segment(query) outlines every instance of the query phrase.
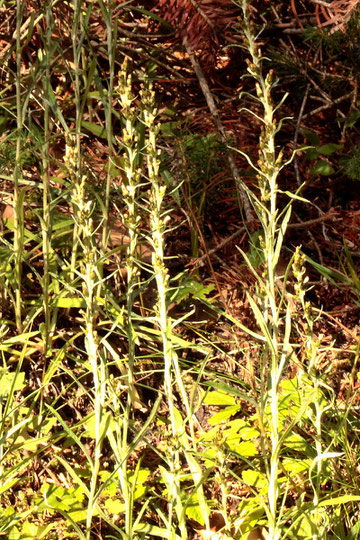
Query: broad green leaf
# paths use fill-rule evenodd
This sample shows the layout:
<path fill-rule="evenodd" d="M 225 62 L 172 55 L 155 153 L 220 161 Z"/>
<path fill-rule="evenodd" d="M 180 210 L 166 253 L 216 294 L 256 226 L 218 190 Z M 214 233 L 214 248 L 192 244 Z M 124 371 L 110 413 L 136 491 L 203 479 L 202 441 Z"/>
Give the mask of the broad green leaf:
<path fill-rule="evenodd" d="M 267 479 L 265 475 L 257 471 L 249 469 L 250 470 L 244 470 L 242 473 L 242 477 L 245 483 L 248 485 L 255 487 L 259 489 L 265 489 L 268 487 L 268 483 Z"/>
<path fill-rule="evenodd" d="M 311 447 L 311 446 L 307 440 L 305 439 L 300 435 L 296 433 L 292 432 L 291 434 L 287 436 L 283 443 L 284 446 L 298 452 L 308 452 Z"/>
<path fill-rule="evenodd" d="M 210 447 L 205 450 L 207 451 L 203 453 L 202 456 L 204 460 L 204 465 L 207 469 L 212 470 L 218 463 L 218 450 L 214 447 Z"/>
<path fill-rule="evenodd" d="M 133 499 L 136 500 L 144 496 L 148 490 L 148 486 L 145 483 L 151 473 L 149 469 L 142 469 L 140 468 L 136 475 L 133 473 L 129 473 L 128 477 L 130 483 L 134 485 L 135 481 L 135 488 L 133 492 Z"/>
<path fill-rule="evenodd" d="M 199 499 L 196 492 L 191 494 L 191 496 L 187 499 L 185 505 L 186 503 L 185 512 L 187 517 L 194 520 L 199 523 L 203 526 L 205 523 L 205 521 L 203 513 L 201 507 L 199 503 Z"/>
<path fill-rule="evenodd" d="M 48 434 L 56 423 L 57 419 L 49 416 L 44 418 L 44 416 L 42 415 L 35 415 L 33 416 L 32 416 L 31 420 L 28 424 L 27 429 L 30 430 L 38 432 L 36 433 Z"/>
<path fill-rule="evenodd" d="M 208 420 L 209 425 L 216 425 L 227 420 L 241 410 L 241 405 L 237 405 L 235 406 L 227 407 L 221 411 L 220 411 Z"/>
<path fill-rule="evenodd" d="M 343 145 L 336 144 L 332 143 L 329 143 L 318 147 L 317 149 L 319 153 L 319 154 L 326 155 L 330 155 L 337 151 L 339 151 L 343 149 Z"/>
<path fill-rule="evenodd" d="M 251 441 L 243 442 L 239 442 L 239 437 L 237 440 L 230 437 L 226 439 L 226 444 L 229 448 L 231 450 L 243 458 L 247 458 L 255 456 L 259 453 L 258 449 L 255 443 Z"/>
<path fill-rule="evenodd" d="M 345 125 L 349 127 L 353 127 L 359 119 L 360 117 L 360 112 L 359 110 L 355 110 L 349 114 L 346 118 L 339 118 L 337 121 L 340 123 L 345 123 Z"/>
<path fill-rule="evenodd" d="M 320 143 L 320 139 L 318 135 L 314 132 L 306 128 L 302 128 L 301 131 L 308 141 L 315 146 L 318 146 Z"/>
<path fill-rule="evenodd" d="M 316 148 L 310 148 L 306 151 L 305 158 L 307 160 L 313 160 L 318 158 L 319 154 Z"/>
<path fill-rule="evenodd" d="M 177 121 L 170 121 L 166 122 L 163 122 L 160 129 L 164 136 L 169 136 L 169 135 L 173 137 L 174 135 L 174 131 L 179 128 L 179 122 Z"/>
<path fill-rule="evenodd" d="M 258 405 L 254 399 L 250 396 L 250 394 L 237 388 L 225 383 L 215 381 L 217 382 L 211 382 L 210 381 L 209 386 L 217 389 L 218 391 L 230 394 L 231 395 L 239 397 L 241 399 L 243 399 L 252 404 L 256 407 L 258 407 Z"/>
<path fill-rule="evenodd" d="M 313 520 L 313 516 L 309 511 L 299 519 L 291 530 L 291 536 L 290 538 L 298 540 L 308 540 L 317 536 L 313 535 L 318 528 L 316 524 Z"/>
<path fill-rule="evenodd" d="M 30 539 L 36 540 L 40 540 L 47 537 L 47 534 L 52 530 L 55 525 L 55 523 L 50 524 L 41 526 L 27 521 L 22 525 L 22 533 L 21 538 L 25 540 Z"/>
<path fill-rule="evenodd" d="M 334 168 L 324 160 L 320 160 L 310 169 L 310 173 L 313 175 L 319 175 L 326 176 L 334 174 L 335 172 Z"/>
<path fill-rule="evenodd" d="M 107 135 L 106 134 L 106 129 L 99 125 L 92 122 L 86 121 L 82 121 L 81 124 L 82 127 L 97 137 L 106 139 Z"/>
<path fill-rule="evenodd" d="M 113 432 L 117 429 L 112 415 L 108 412 L 108 413 L 104 414 L 101 422 L 100 431 L 100 439 L 103 439 L 109 429 Z M 95 414 L 90 414 L 86 420 L 85 426 L 86 426 L 85 430 L 82 435 L 90 438 L 95 439 L 96 435 L 96 421 Z"/>
<path fill-rule="evenodd" d="M 24 386 L 25 372 L 14 373 L 16 372 L 9 372 L 7 368 L 5 368 L 0 370 L 0 399 L 8 395 L 12 387 L 13 391 L 21 390 Z"/>
<path fill-rule="evenodd" d="M 311 460 L 309 459 L 284 458 L 283 462 L 282 463 L 285 470 L 289 472 L 291 476 L 294 476 L 303 472 L 308 471 L 311 465 Z M 286 442 L 285 445 L 286 447 Z"/>
<path fill-rule="evenodd" d="M 176 540 L 181 540 L 180 536 L 176 535 L 174 531 L 172 531 L 172 535 L 170 538 L 168 529 L 163 529 L 154 525 L 142 523 L 138 523 L 134 528 L 134 532 L 141 534 L 143 534 L 142 538 L 150 538 L 157 537 L 164 538 L 167 540 L 172 540 L 173 537 Z"/>
<path fill-rule="evenodd" d="M 236 398 L 225 393 L 218 391 L 212 391 L 207 394 L 204 399 L 204 403 L 211 405 L 236 405 Z"/>
<path fill-rule="evenodd" d="M 242 440 L 253 440 L 259 437 L 260 433 L 259 430 L 253 427 L 248 423 L 241 419 L 235 419 L 229 423 L 229 427 L 227 428 L 226 433 L 230 434 L 232 431 L 237 432 Z"/>
<path fill-rule="evenodd" d="M 105 502 L 105 507 L 110 514 L 115 515 L 121 514 L 125 512 L 126 508 L 125 504 L 123 503 L 118 499 L 112 499 L 108 498 Z"/>
<path fill-rule="evenodd" d="M 44 501 L 47 508 L 64 512 L 75 522 L 85 521 L 87 516 L 87 509 L 82 504 L 85 497 L 80 485 L 68 488 L 64 488 L 60 486 L 45 484 L 42 486 L 42 490 L 44 497 Z M 94 516 L 97 513 L 95 508 Z"/>

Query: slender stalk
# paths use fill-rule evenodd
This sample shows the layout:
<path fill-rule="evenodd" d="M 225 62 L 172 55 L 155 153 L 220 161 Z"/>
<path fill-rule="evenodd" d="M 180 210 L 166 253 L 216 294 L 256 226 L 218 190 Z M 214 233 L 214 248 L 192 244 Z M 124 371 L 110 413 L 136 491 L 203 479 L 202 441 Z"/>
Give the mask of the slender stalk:
<path fill-rule="evenodd" d="M 71 35 L 72 39 L 73 58 L 74 66 L 74 84 L 75 106 L 75 144 L 76 166 L 76 176 L 81 177 L 81 172 L 82 168 L 81 161 L 81 122 L 82 118 L 81 107 L 81 95 L 80 72 L 81 47 L 79 37 L 81 18 L 81 12 L 82 0 L 73 0 L 74 15 Z M 79 241 L 79 234 L 78 225 L 75 219 L 74 226 L 72 244 L 72 248 L 70 268 L 70 280 L 73 281 L 75 276 L 76 263 Z M 74 207 L 74 212 L 77 210 Z"/>
<path fill-rule="evenodd" d="M 321 514 L 319 510 L 322 477 L 323 459 L 323 446 L 322 437 L 323 433 L 322 418 L 325 411 L 332 406 L 332 404 L 324 406 L 321 396 L 321 388 L 323 385 L 318 366 L 320 339 L 316 339 L 314 328 L 314 322 L 310 304 L 305 298 L 306 290 L 306 284 L 308 279 L 305 275 L 306 270 L 305 265 L 306 257 L 300 253 L 300 247 L 298 247 L 295 252 L 293 264 L 293 273 L 296 280 L 294 286 L 295 298 L 301 305 L 304 323 L 305 357 L 307 361 L 307 376 L 303 377 L 306 392 L 310 384 L 314 394 L 314 399 L 313 403 L 315 411 L 312 416 L 315 427 L 315 443 L 316 455 L 315 482 L 311 477 L 313 468 L 310 469 L 310 480 L 313 490 L 313 521 L 314 525 L 312 539 L 317 540 L 323 537 L 323 532 L 321 528 Z"/>
<path fill-rule="evenodd" d="M 125 61 L 120 75 L 118 91 L 120 103 L 122 107 L 125 124 L 123 131 L 124 157 L 124 166 L 125 182 L 122 186 L 122 192 L 127 211 L 124 217 L 124 223 L 127 228 L 129 240 L 126 260 L 127 280 L 127 290 L 126 294 L 127 308 L 128 371 L 127 381 L 128 387 L 128 394 L 123 423 L 122 446 L 122 477 L 124 484 L 123 494 L 125 505 L 125 530 L 128 538 L 132 538 L 132 512 L 131 487 L 128 481 L 127 465 L 128 443 L 129 423 L 132 410 L 133 397 L 135 392 L 134 381 L 134 369 L 136 358 L 136 335 L 133 323 L 133 313 L 135 294 L 138 286 L 139 270 L 136 262 L 140 219 L 137 202 L 141 175 L 136 165 L 139 150 L 137 142 L 136 129 L 137 112 L 133 105 L 132 84 L 131 77 L 127 72 L 127 65 Z"/>
<path fill-rule="evenodd" d="M 115 58 L 114 43 L 116 43 L 116 36 L 114 36 L 114 32 L 116 32 L 116 26 L 114 30 L 112 19 L 113 19 L 113 0 L 108 0 L 106 16 L 105 17 L 107 33 L 107 45 L 109 68 L 109 75 L 107 101 L 107 106 L 105 109 L 105 114 L 108 152 L 108 165 L 105 189 L 105 198 L 103 210 L 103 225 L 101 249 L 104 255 L 108 241 L 109 227 L 110 193 L 112 177 L 113 157 L 113 139 L 112 116 L 114 81 L 114 64 Z"/>
<path fill-rule="evenodd" d="M 15 312 L 16 326 L 19 333 L 22 331 L 22 307 L 21 298 L 22 276 L 22 260 L 23 238 L 23 209 L 20 194 L 20 188 L 19 183 L 21 175 L 21 159 L 23 120 L 23 116 L 24 112 L 22 107 L 21 92 L 21 57 L 22 53 L 21 38 L 21 27 L 23 12 L 23 8 L 21 0 L 17 0 L 16 5 L 16 97 L 17 119 L 17 130 L 16 151 L 14 175 L 14 244 L 13 244 L 15 263 L 14 264 L 15 298 Z"/>
<path fill-rule="evenodd" d="M 172 342 L 172 321 L 168 314 L 168 292 L 169 276 L 165 261 L 164 245 L 166 226 L 169 218 L 163 210 L 163 200 L 167 189 L 159 181 L 159 173 L 160 159 L 156 141 L 160 125 L 156 123 L 157 111 L 155 107 L 155 96 L 150 84 L 142 89 L 140 93 L 144 117 L 144 123 L 147 129 L 146 154 L 148 177 L 151 185 L 149 201 L 151 236 L 151 242 L 154 250 L 152 258 L 152 263 L 156 282 L 158 299 L 155 309 L 155 316 L 160 330 L 163 349 L 164 367 L 164 388 L 170 412 L 172 443 L 169 447 L 168 463 L 170 470 L 168 476 L 169 503 L 168 514 L 168 528 L 169 538 L 172 533 L 173 509 L 175 509 L 182 538 L 187 538 L 184 508 L 181 499 L 181 483 L 180 450 L 184 452 L 196 489 L 199 503 L 203 513 L 206 531 L 210 533 L 210 526 L 206 501 L 201 483 L 202 475 L 202 470 L 194 455 L 196 455 L 196 439 L 193 422 L 193 413 L 181 374 L 177 355 Z M 174 402 L 173 387 L 176 382 L 186 410 L 191 436 L 191 446 L 185 430 L 185 422 L 176 408 Z"/>
<path fill-rule="evenodd" d="M 79 243 L 82 247 L 83 255 L 79 274 L 82 281 L 82 296 L 85 301 L 85 311 L 82 312 L 85 325 L 84 332 L 85 348 L 91 368 L 93 378 L 94 390 L 95 438 L 95 446 L 91 469 L 91 476 L 86 524 L 86 538 L 90 540 L 92 520 L 96 503 L 96 495 L 103 439 L 102 426 L 105 404 L 105 394 L 106 372 L 104 360 L 100 353 L 97 332 L 97 318 L 96 295 L 95 291 L 98 284 L 98 274 L 97 270 L 98 258 L 96 248 L 94 244 L 94 234 L 92 216 L 92 202 L 86 200 L 85 186 L 86 182 L 86 177 L 79 178 L 77 174 L 77 154 L 76 137 L 75 144 L 71 145 L 71 140 L 67 142 L 64 160 L 74 187 L 72 193 L 72 203 L 75 210 L 74 216 L 76 220 L 79 237 Z"/>
<path fill-rule="evenodd" d="M 45 73 L 43 86 L 44 98 L 44 142 L 42 148 L 42 160 L 43 170 L 42 175 L 43 199 L 42 237 L 43 243 L 43 277 L 42 281 L 45 327 L 44 331 L 45 337 L 44 351 L 46 356 L 49 354 L 51 346 L 50 330 L 51 328 L 51 311 L 49 303 L 49 289 L 50 277 L 49 273 L 50 267 L 50 247 L 51 227 L 50 208 L 49 175 L 50 162 L 49 155 L 50 121 L 50 109 L 49 105 L 50 99 L 50 75 L 51 53 L 51 30 L 52 24 L 51 1 L 49 1 L 46 7 L 45 22 L 46 26 L 44 55 L 45 59 Z"/>
<path fill-rule="evenodd" d="M 91 538 L 91 527 L 93 514 L 95 509 L 97 484 L 100 467 L 103 439 L 102 428 L 105 403 L 105 386 L 106 374 L 104 361 L 99 353 L 99 345 L 96 327 L 96 317 L 95 290 L 97 285 L 96 272 L 96 248 L 92 245 L 93 233 L 93 228 L 89 202 L 84 208 L 84 217 L 86 221 L 83 228 L 84 248 L 84 259 L 85 271 L 82 275 L 83 279 L 83 293 L 86 301 L 85 324 L 85 343 L 87 355 L 92 369 L 94 386 L 95 438 L 95 444 L 93 465 L 88 503 L 87 519 L 86 524 L 86 536 L 88 540 Z"/>
<path fill-rule="evenodd" d="M 265 266 L 261 291 L 263 320 L 267 330 L 267 341 L 264 352 L 265 366 L 268 373 L 268 384 L 263 384 L 264 389 L 268 387 L 267 396 L 265 400 L 270 402 L 270 410 L 269 421 L 271 444 L 270 462 L 268 472 L 268 502 L 269 540 L 278 540 L 281 534 L 278 511 L 278 498 L 279 494 L 278 481 L 280 452 L 279 409 L 279 382 L 286 360 L 286 340 L 280 346 L 280 327 L 283 322 L 280 313 L 276 281 L 276 268 L 278 262 L 284 234 L 290 214 L 290 206 L 281 223 L 280 220 L 277 199 L 277 178 L 281 167 L 282 157 L 281 153 L 277 154 L 275 146 L 275 137 L 278 130 L 278 126 L 274 115 L 276 108 L 271 97 L 271 91 L 274 83 L 272 71 L 265 78 L 262 73 L 262 56 L 256 42 L 255 34 L 250 17 L 248 0 L 242 0 L 244 42 L 251 58 L 248 62 L 248 72 L 255 79 L 257 98 L 263 108 L 261 133 L 259 141 L 259 157 L 257 170 L 261 200 L 254 197 L 255 205 L 263 230 L 262 248 L 265 255 Z M 285 320 L 284 335 L 290 335 L 291 320 L 289 312 Z"/>

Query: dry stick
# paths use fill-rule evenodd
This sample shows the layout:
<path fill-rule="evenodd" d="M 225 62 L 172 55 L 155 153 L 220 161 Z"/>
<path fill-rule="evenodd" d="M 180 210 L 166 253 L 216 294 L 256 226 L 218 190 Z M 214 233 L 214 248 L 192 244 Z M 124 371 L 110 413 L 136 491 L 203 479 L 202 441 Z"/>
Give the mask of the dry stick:
<path fill-rule="evenodd" d="M 144 46 L 148 47 L 148 43 L 142 40 L 137 39 L 139 40 L 132 42 L 140 47 L 135 49 L 128 46 L 121 42 L 117 42 L 117 46 L 121 51 L 125 51 L 123 56 L 127 57 L 126 52 L 136 53 L 143 58 L 154 62 L 165 69 L 170 72 L 178 78 L 181 78 L 183 82 L 187 83 L 189 81 L 181 76 L 178 71 L 173 68 L 169 65 L 165 63 L 151 55 L 144 52 Z M 89 43 L 95 52 L 103 58 L 107 60 L 107 52 L 105 48 L 101 44 L 96 42 L 93 40 Z M 130 32 L 126 32 L 119 27 L 118 32 L 126 36 L 131 35 L 133 38 L 133 34 Z M 122 61 L 115 59 L 115 65 L 122 66 Z M 132 60 L 134 58 L 129 55 L 128 58 Z"/>
<path fill-rule="evenodd" d="M 357 342 L 359 341 L 359 335 L 355 333 L 350 330 L 342 323 L 339 320 L 329 313 L 323 310 L 318 308 L 312 307 L 313 310 L 322 315 L 324 315 L 333 321 L 339 326 L 349 335 Z M 345 310 L 341 311 L 344 312 L 344 311 Z"/>
<path fill-rule="evenodd" d="M 295 17 L 296 21 L 298 24 L 301 30 L 304 30 L 304 27 L 298 15 L 295 4 L 295 0 L 291 0 L 290 4 Z"/>
<path fill-rule="evenodd" d="M 349 93 L 334 100 L 332 100 L 327 104 L 320 107 L 310 112 L 303 116 L 303 120 L 304 120 L 311 117 L 316 114 L 324 110 L 331 108 L 331 107 L 344 101 L 353 95 L 353 91 Z"/>
<path fill-rule="evenodd" d="M 190 45 L 185 40 L 185 46 L 191 62 L 210 111 L 213 117 L 216 126 L 220 134 L 222 142 L 227 146 L 228 142 L 225 130 L 221 122 L 219 114 L 213 97 L 202 69 Z M 235 181 L 238 192 L 245 214 L 246 218 L 249 223 L 253 222 L 254 219 L 251 212 L 250 202 L 242 184 L 240 173 L 234 159 L 232 152 L 227 148 L 227 156 L 230 168 Z"/>
<path fill-rule="evenodd" d="M 38 23 L 44 18 L 44 13 L 42 13 L 33 20 L 29 17 L 20 28 L 20 38 L 21 40 L 25 39 L 31 23 L 34 29 Z M 15 31 L 11 40 L 6 46 L 2 48 L 0 55 L 0 62 L 4 59 L 6 55 L 16 43 L 16 31 Z M 58 0 L 54 0 L 53 7 L 60 1 Z"/>
<path fill-rule="evenodd" d="M 208 250 L 206 254 L 198 258 L 190 264 L 194 264 L 196 266 L 200 265 L 202 262 L 221 249 L 226 245 L 233 240 L 242 233 L 246 231 L 246 227 L 243 226 L 221 242 L 216 246 L 212 249 Z M 288 224 L 287 228 L 305 228 L 311 225 L 323 222 L 328 219 L 331 219 L 335 216 L 331 213 L 327 213 L 318 218 L 317 218 L 299 223 Z"/>

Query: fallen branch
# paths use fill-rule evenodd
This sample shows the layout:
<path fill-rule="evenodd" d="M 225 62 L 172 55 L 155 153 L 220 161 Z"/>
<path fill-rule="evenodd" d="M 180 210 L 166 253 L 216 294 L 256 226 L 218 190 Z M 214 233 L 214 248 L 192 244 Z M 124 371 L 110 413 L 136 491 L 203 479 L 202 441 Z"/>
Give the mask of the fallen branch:
<path fill-rule="evenodd" d="M 212 94 L 203 71 L 190 45 L 185 42 L 185 46 L 191 62 L 210 111 L 213 117 L 214 122 L 220 134 L 222 142 L 226 145 L 229 143 L 228 142 L 225 130 L 221 122 L 219 114 Z M 227 150 L 226 151 L 230 169 L 235 181 L 238 192 L 246 218 L 249 223 L 252 223 L 254 219 L 251 210 L 250 202 L 242 184 L 240 173 L 236 164 L 232 153 L 228 147 L 226 146 Z"/>
<path fill-rule="evenodd" d="M 243 226 L 221 242 L 216 246 L 208 251 L 206 254 L 196 259 L 190 263 L 195 266 L 199 266 L 206 259 L 221 249 L 233 240 L 242 233 L 246 231 L 246 226 Z M 288 229 L 302 228 L 306 228 L 311 225 L 315 224 L 320 223 L 326 220 L 332 219 L 336 216 L 333 212 L 329 212 L 326 214 L 324 214 L 318 218 L 317 218 L 299 223 L 294 223 L 287 226 Z"/>

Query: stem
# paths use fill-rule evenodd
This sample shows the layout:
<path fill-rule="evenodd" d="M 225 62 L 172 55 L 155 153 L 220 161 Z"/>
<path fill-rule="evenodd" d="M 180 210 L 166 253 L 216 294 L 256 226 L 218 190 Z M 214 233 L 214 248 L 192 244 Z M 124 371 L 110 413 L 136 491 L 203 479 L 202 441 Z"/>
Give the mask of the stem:
<path fill-rule="evenodd" d="M 21 56 L 22 52 L 21 41 L 21 37 L 22 9 L 21 0 L 17 0 L 16 5 L 16 96 L 17 118 L 17 132 L 16 151 L 14 175 L 14 244 L 13 244 L 15 263 L 14 264 L 14 278 L 16 290 L 15 293 L 15 312 L 16 326 L 19 333 L 22 333 L 21 293 L 22 279 L 22 261 L 23 239 L 23 209 L 19 192 L 20 188 L 19 183 L 21 175 L 21 149 L 22 143 L 21 139 L 23 126 L 23 114 L 21 98 Z"/>
<path fill-rule="evenodd" d="M 75 106 L 76 107 L 75 116 L 75 147 L 76 163 L 75 174 L 81 179 L 81 122 L 82 118 L 81 107 L 80 82 L 80 55 L 78 35 L 80 27 L 81 8 L 82 0 L 74 0 L 74 16 L 72 28 L 72 39 L 73 59 L 75 68 L 74 73 L 75 77 L 74 84 Z M 70 269 L 70 281 L 72 282 L 75 277 L 76 262 L 79 240 L 79 228 L 75 219 L 74 223 Z M 75 216 L 76 209 L 74 206 L 73 210 Z"/>
<path fill-rule="evenodd" d="M 103 224 L 102 241 L 101 245 L 102 255 L 105 253 L 108 241 L 109 225 L 110 197 L 110 192 L 112 177 L 111 171 L 113 164 L 113 141 L 112 118 L 112 108 L 114 84 L 114 62 L 115 58 L 114 49 L 114 43 L 116 43 L 116 36 L 114 37 L 115 30 L 112 23 L 113 9 L 112 4 L 113 0 L 108 0 L 108 8 L 105 19 L 106 20 L 107 36 L 107 43 L 109 67 L 109 75 L 107 107 L 105 109 L 106 128 L 107 134 L 108 160 L 108 166 L 105 189 L 105 198 L 103 212 Z M 100 271 L 102 274 L 102 270 L 100 267 Z"/>
<path fill-rule="evenodd" d="M 252 59 L 248 63 L 248 71 L 255 80 L 257 97 L 263 107 L 262 126 L 259 141 L 258 179 L 261 196 L 261 203 L 254 197 L 255 202 L 264 233 L 263 244 L 265 259 L 264 280 L 262 284 L 262 300 L 263 320 L 268 330 L 269 338 L 265 345 L 264 354 L 271 372 L 267 375 L 268 385 L 266 380 L 262 380 L 262 389 L 269 388 L 265 400 L 270 402 L 270 413 L 269 421 L 271 444 L 270 467 L 268 467 L 268 502 L 269 540 L 278 540 L 281 535 L 278 512 L 278 499 L 279 495 L 278 478 L 280 453 L 279 402 L 279 383 L 284 366 L 286 357 L 284 350 L 285 344 L 280 345 L 280 310 L 277 299 L 276 270 L 283 239 L 282 226 L 286 227 L 287 219 L 285 215 L 283 223 L 279 224 L 277 201 L 277 179 L 281 164 L 282 155 L 276 153 L 275 142 L 275 136 L 277 132 L 277 124 L 274 118 L 275 107 L 271 97 L 271 92 L 273 83 L 271 71 L 264 77 L 262 73 L 262 60 L 261 53 L 256 43 L 248 6 L 248 0 L 242 0 L 244 41 Z M 291 318 L 286 316 L 284 335 L 290 335 Z"/>
<path fill-rule="evenodd" d="M 128 230 L 129 242 L 126 262 L 127 276 L 127 320 L 128 362 L 128 374 L 127 379 L 128 391 L 123 423 L 122 446 L 122 467 L 123 493 L 125 508 L 125 529 L 128 539 L 132 538 L 133 533 L 132 528 L 132 507 L 131 486 L 128 480 L 127 466 L 128 444 L 128 438 L 130 418 L 135 395 L 134 372 L 136 357 L 136 335 L 133 323 L 133 312 L 135 295 L 138 284 L 139 271 L 136 263 L 137 255 L 138 233 L 140 218 L 138 214 L 137 200 L 140 181 L 140 173 L 136 167 L 137 157 L 139 150 L 136 135 L 136 112 L 132 105 L 133 99 L 131 84 L 131 76 L 127 74 L 127 64 L 125 63 L 120 76 L 119 87 L 120 100 L 123 110 L 125 125 L 123 133 L 124 151 L 124 171 L 127 184 L 122 186 L 123 196 L 127 210 L 124 223 Z"/>
<path fill-rule="evenodd" d="M 42 149 L 43 179 L 42 183 L 43 187 L 43 217 L 42 224 L 43 256 L 44 265 L 42 285 L 43 291 L 43 300 L 45 324 L 45 342 L 44 351 L 46 357 L 50 353 L 51 343 L 50 333 L 51 327 L 51 310 L 49 304 L 49 278 L 50 256 L 50 244 L 51 230 L 50 207 L 49 178 L 49 148 L 50 126 L 50 109 L 49 105 L 50 69 L 51 39 L 51 2 L 49 2 L 46 8 L 45 20 L 46 24 L 45 53 L 45 60 L 46 64 L 44 82 L 44 143 Z"/>

